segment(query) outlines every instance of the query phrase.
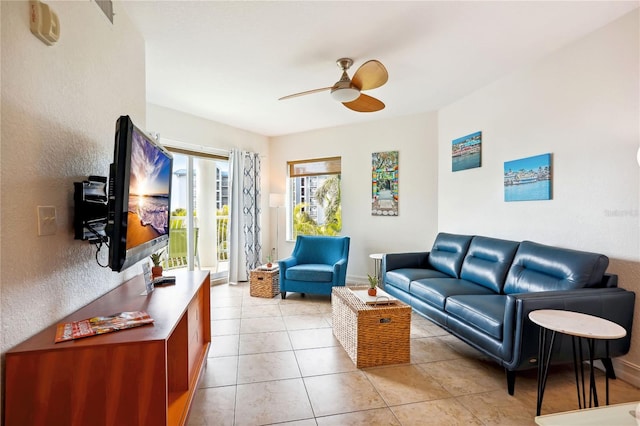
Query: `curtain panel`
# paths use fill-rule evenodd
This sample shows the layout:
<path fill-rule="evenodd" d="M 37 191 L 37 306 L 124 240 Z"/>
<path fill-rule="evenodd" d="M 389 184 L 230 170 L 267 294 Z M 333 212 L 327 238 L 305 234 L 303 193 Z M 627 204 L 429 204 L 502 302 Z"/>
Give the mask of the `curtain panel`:
<path fill-rule="evenodd" d="M 248 280 L 250 270 L 254 269 L 261 264 L 262 253 L 260 219 L 261 212 L 260 203 L 261 194 L 260 189 L 260 178 L 261 164 L 259 154 L 238 150 L 232 150 L 229 157 L 230 215 L 230 224 L 228 228 L 228 237 L 230 254 L 229 259 L 229 283 L 235 283 Z"/>

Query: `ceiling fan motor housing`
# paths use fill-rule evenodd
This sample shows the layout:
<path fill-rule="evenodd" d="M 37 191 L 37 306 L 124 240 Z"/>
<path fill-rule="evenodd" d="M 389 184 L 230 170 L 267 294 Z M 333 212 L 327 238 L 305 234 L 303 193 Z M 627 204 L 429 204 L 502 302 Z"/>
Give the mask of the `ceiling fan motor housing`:
<path fill-rule="evenodd" d="M 343 72 L 340 80 L 334 84 L 334 85 L 331 89 L 331 94 L 334 99 L 340 102 L 352 102 L 360 96 L 360 89 L 353 84 L 346 71 L 350 68 L 353 62 L 350 58 L 341 58 L 336 61 L 337 65 L 341 68 Z"/>

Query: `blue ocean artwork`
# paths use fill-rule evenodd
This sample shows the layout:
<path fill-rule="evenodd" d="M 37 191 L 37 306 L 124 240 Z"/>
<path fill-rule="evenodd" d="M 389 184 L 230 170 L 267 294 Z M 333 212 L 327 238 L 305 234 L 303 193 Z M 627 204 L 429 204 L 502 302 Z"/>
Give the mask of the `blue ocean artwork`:
<path fill-rule="evenodd" d="M 552 180 L 551 167 L 551 154 L 543 154 L 541 155 L 505 162 L 504 165 L 504 200 L 508 202 L 513 201 L 546 200 L 551 200 L 551 184 Z"/>
<path fill-rule="evenodd" d="M 452 141 L 452 172 L 473 168 L 477 168 L 481 166 L 481 132 L 478 132 L 456 139 Z"/>

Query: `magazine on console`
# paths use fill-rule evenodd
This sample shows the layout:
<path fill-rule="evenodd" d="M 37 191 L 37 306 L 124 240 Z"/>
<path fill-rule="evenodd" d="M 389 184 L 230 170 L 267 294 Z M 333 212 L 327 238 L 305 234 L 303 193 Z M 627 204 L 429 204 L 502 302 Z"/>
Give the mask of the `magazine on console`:
<path fill-rule="evenodd" d="M 146 311 L 134 311 L 132 312 L 122 312 L 106 316 L 98 316 L 78 321 L 58 324 L 56 330 L 55 343 L 67 341 L 107 333 L 150 324 L 154 321 Z"/>

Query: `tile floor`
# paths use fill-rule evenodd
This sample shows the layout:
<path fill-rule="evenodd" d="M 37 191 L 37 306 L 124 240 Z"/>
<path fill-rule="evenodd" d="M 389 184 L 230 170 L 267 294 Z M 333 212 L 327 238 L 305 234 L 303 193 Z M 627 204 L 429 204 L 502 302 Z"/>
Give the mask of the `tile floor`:
<path fill-rule="evenodd" d="M 189 425 L 257 425 L 280 424 L 303 426 L 318 425 L 533 425 L 536 405 L 536 371 L 532 370 L 517 375 L 515 396 L 508 396 L 503 369 L 454 337 L 415 313 L 412 318 L 411 360 L 409 364 L 357 369 L 332 333 L 330 297 L 292 294 L 282 301 L 280 296 L 270 299 L 250 297 L 248 282 L 237 285 L 224 284 L 211 287 L 212 341 L 207 365 L 193 404 Z M 542 414 L 578 409 L 572 366 L 559 366 L 550 371 Z M 640 401 L 640 390 L 620 380 L 611 380 L 610 403 Z M 604 399 L 604 376 L 599 373 L 599 388 Z"/>

